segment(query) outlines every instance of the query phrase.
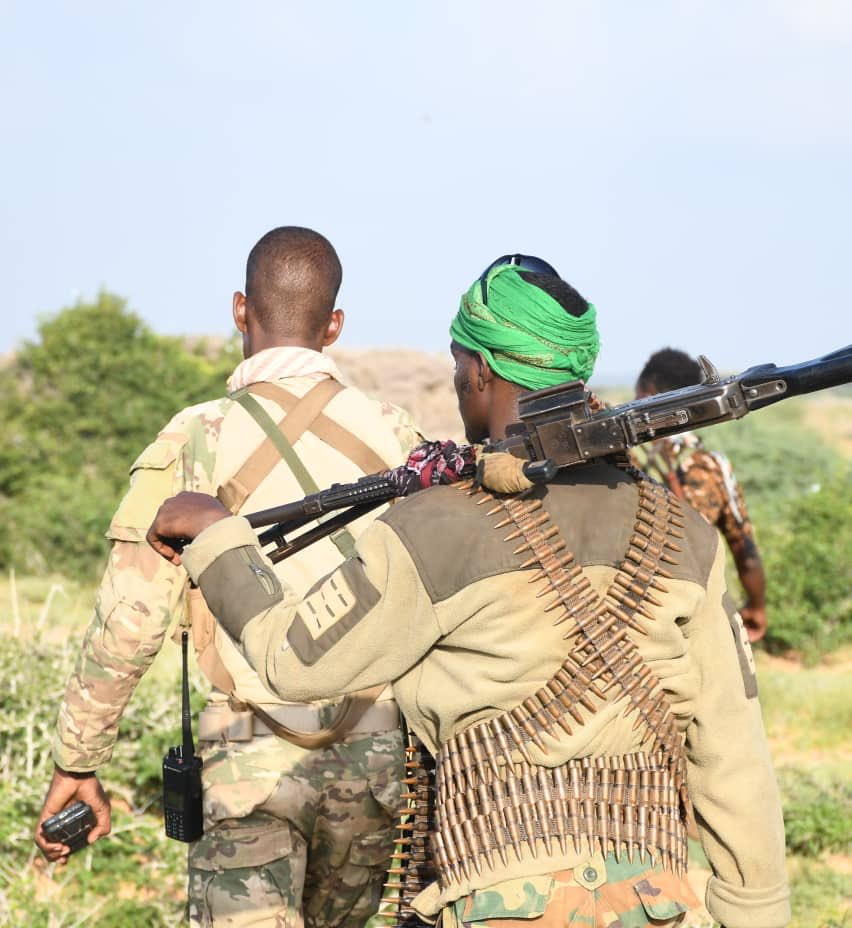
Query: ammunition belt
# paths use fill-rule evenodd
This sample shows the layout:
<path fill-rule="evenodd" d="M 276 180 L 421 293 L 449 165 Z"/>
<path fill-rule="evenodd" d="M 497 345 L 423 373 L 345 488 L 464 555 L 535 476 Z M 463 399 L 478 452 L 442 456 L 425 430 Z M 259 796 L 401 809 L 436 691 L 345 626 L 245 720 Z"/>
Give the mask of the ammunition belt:
<path fill-rule="evenodd" d="M 686 864 L 685 827 L 687 803 L 683 741 L 665 694 L 628 634 L 628 629 L 646 635 L 643 621 L 654 621 L 651 605 L 661 605 L 652 592 L 667 593 L 664 581 L 672 576 L 663 564 L 675 564 L 683 522 L 679 500 L 634 469 L 627 468 L 637 482 L 638 504 L 627 551 L 605 596 L 599 596 L 567 547 L 540 498 L 513 497 L 500 499 L 476 489 L 468 491 L 477 505 L 494 502 L 486 516 L 501 515 L 494 528 L 511 527 L 503 541 L 517 543 L 512 553 L 522 558 L 521 569 L 538 567 L 528 582 L 545 586 L 537 595 L 551 595 L 542 611 L 554 613 L 554 625 L 565 624 L 568 643 L 562 665 L 548 682 L 517 706 L 450 738 L 438 753 L 436 774 L 439 810 L 434 848 L 442 882 L 470 876 L 470 867 L 492 866 L 494 848 L 505 865 L 506 845 L 519 854 L 523 839 L 535 854 L 535 839 L 560 838 L 559 823 L 569 822 L 563 840 L 570 836 L 578 853 L 583 841 L 619 852 L 621 843 L 657 854 L 663 866 L 683 872 Z M 642 735 L 642 752 L 624 756 L 624 768 L 608 767 L 606 758 L 571 760 L 564 768 L 533 765 L 529 743 L 547 754 L 543 733 L 560 740 L 604 705 L 617 701 Z M 624 777 L 641 765 L 649 788 L 665 789 L 668 805 L 623 796 Z M 581 771 L 606 770 L 600 783 L 590 781 Z M 584 815 L 572 815 L 570 803 L 586 800 Z M 552 775 L 569 779 L 548 783 L 546 770 L 562 771 Z M 555 797 L 556 806 L 551 817 L 545 793 Z"/>
<path fill-rule="evenodd" d="M 659 860 L 663 866 L 682 873 L 686 867 L 687 835 L 681 812 L 681 799 L 664 754 L 639 752 L 620 756 L 584 758 L 551 768 L 519 761 L 504 769 L 501 777 L 494 777 L 487 767 L 460 783 L 452 778 L 439 784 L 433 847 L 442 886 L 482 873 L 482 865 L 494 870 L 495 852 L 506 867 L 510 848 L 519 861 L 525 844 L 535 857 L 539 840 L 550 857 L 556 844 L 564 856 L 572 844 L 575 853 L 613 852 L 618 860 L 624 849 L 631 863 L 635 852 L 643 862 L 646 852 L 652 864 Z"/>
<path fill-rule="evenodd" d="M 403 781 L 406 790 L 402 795 L 405 804 L 400 811 L 400 820 L 396 827 L 398 832 L 388 871 L 388 878 L 376 918 L 395 926 L 410 925 L 424 927 L 412 907 L 412 901 L 437 875 L 429 846 L 430 836 L 435 830 L 434 775 L 434 759 L 419 741 L 405 726 L 405 775 Z"/>
<path fill-rule="evenodd" d="M 625 462 L 618 462 L 638 483 L 638 507 L 627 551 L 607 592 L 600 597 L 566 547 L 541 500 L 527 494 L 500 499 L 466 482 L 454 485 L 479 505 L 495 503 L 486 515 L 502 514 L 494 528 L 513 527 L 503 541 L 518 541 L 512 553 L 521 557 L 520 569 L 536 568 L 528 583 L 545 585 L 536 595 L 551 595 L 542 612 L 555 612 L 554 625 L 565 623 L 567 644 L 562 665 L 547 683 L 516 707 L 455 734 L 439 750 L 435 772 L 438 805 L 432 816 L 433 773 L 411 755 L 408 762 L 423 774 L 406 779 L 413 786 L 400 828 L 411 843 L 412 853 L 395 853 L 391 873 L 399 877 L 389 906 L 378 913 L 399 925 L 412 912 L 410 902 L 430 864 L 425 837 L 430 831 L 432 854 L 441 886 L 495 867 L 495 852 L 505 867 L 510 847 L 519 860 L 525 844 L 534 857 L 540 840 L 549 855 L 555 841 L 564 855 L 570 843 L 578 854 L 585 844 L 589 852 L 639 854 L 683 875 L 687 861 L 686 819 L 688 806 L 683 739 L 664 691 L 626 632 L 647 633 L 642 623 L 655 619 L 650 607 L 662 605 L 651 591 L 666 594 L 665 580 L 672 576 L 663 564 L 675 564 L 683 521 L 680 501 Z M 552 767 L 533 763 L 529 744 L 547 754 L 543 733 L 559 741 L 601 708 L 616 702 L 642 734 L 640 751 L 622 756 L 583 758 Z"/>

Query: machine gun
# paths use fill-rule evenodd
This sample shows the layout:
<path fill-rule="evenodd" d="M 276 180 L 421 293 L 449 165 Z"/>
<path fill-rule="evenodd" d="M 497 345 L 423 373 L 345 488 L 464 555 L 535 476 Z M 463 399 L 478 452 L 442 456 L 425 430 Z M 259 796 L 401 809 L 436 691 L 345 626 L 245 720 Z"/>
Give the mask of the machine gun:
<path fill-rule="evenodd" d="M 574 381 L 521 395 L 519 403 L 519 422 L 509 427 L 506 438 L 487 449 L 491 451 L 506 451 L 526 461 L 522 470 L 536 484 L 551 481 L 561 469 L 611 455 L 651 440 L 739 418 L 781 400 L 852 382 L 852 344 L 815 360 L 784 367 L 768 364 L 755 366 L 738 375 L 722 379 L 706 356 L 698 356 L 704 379 L 698 384 L 644 398 L 592 413 L 583 381 Z M 268 555 L 274 563 L 331 534 L 367 512 L 403 494 L 391 471 L 365 477 L 352 484 L 338 484 L 292 503 L 247 515 L 251 527 L 273 526 L 259 535 L 261 546 L 275 545 Z M 337 514 L 295 537 L 287 537 L 308 523 L 337 510 Z"/>

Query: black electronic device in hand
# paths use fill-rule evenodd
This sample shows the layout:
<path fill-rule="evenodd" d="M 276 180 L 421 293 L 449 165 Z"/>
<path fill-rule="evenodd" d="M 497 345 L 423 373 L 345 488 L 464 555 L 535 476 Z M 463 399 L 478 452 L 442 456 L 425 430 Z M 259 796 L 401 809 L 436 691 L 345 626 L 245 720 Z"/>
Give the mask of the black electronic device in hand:
<path fill-rule="evenodd" d="M 182 745 L 170 748 L 163 760 L 163 795 L 165 830 L 167 837 L 186 842 L 195 841 L 203 835 L 203 811 L 201 778 L 202 760 L 195 755 L 191 726 L 187 664 L 188 632 L 182 632 L 182 729 L 183 741 Z"/>
<path fill-rule="evenodd" d="M 88 842 L 88 834 L 95 825 L 96 821 L 92 808 L 86 803 L 82 801 L 76 801 L 65 809 L 49 818 L 42 823 L 42 832 L 48 840 L 66 845 L 72 853 L 86 846 Z"/>

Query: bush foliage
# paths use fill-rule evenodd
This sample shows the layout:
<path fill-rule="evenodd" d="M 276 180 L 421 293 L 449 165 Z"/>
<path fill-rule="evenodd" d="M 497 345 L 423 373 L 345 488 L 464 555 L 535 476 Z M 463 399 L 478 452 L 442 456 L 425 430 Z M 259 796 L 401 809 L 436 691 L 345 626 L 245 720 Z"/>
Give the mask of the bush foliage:
<path fill-rule="evenodd" d="M 703 437 L 708 446 L 725 452 L 732 461 L 745 494 L 767 575 L 767 610 L 769 625 L 764 645 L 771 653 L 798 652 L 810 661 L 852 640 L 852 594 L 848 581 L 852 552 L 852 463 L 805 426 L 808 398 L 797 398 L 759 412 L 743 420 L 705 430 Z"/>
<path fill-rule="evenodd" d="M 807 857 L 815 858 L 826 851 L 848 854 L 852 843 L 852 786 L 847 782 L 821 771 L 816 773 L 794 767 L 785 767 L 778 770 L 778 777 L 783 799 L 785 832 L 788 851 Z"/>
<path fill-rule="evenodd" d="M 179 339 L 155 335 L 118 297 L 102 291 L 94 302 L 81 302 L 41 321 L 38 340 L 24 345 L 0 372 L 0 417 L 4 424 L 4 440 L 0 446 L 0 564 L 34 572 L 51 571 L 74 577 L 91 577 L 99 571 L 106 549 L 103 533 L 126 486 L 128 466 L 180 408 L 222 394 L 225 378 L 238 360 L 233 345 L 208 358 L 203 342 L 191 350 Z"/>
<path fill-rule="evenodd" d="M 31 837 L 53 769 L 50 748 L 54 716 L 79 647 L 77 638 L 57 643 L 38 633 L 21 638 L 4 634 L 0 648 L 0 712 L 3 720 L 0 730 L 0 844 L 5 849 L 0 867 L 0 925 L 19 926 L 129 925 L 166 926 L 183 924 L 185 901 L 185 846 L 165 838 L 162 825 L 161 764 L 166 745 L 180 740 L 180 684 L 174 666 L 164 683 L 163 674 L 150 673 L 143 679 L 122 719 L 118 744 L 101 778 L 113 804 L 113 833 L 94 848 L 78 851 L 64 871 L 38 857 Z M 193 666 L 191 695 L 195 713 L 203 703 L 203 682 Z M 165 654 L 174 664 L 176 655 Z"/>

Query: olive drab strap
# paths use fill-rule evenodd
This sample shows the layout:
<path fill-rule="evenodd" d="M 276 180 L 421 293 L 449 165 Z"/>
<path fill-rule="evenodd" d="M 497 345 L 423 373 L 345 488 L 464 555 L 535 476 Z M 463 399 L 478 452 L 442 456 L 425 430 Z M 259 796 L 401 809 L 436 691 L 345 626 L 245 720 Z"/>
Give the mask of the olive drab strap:
<path fill-rule="evenodd" d="M 331 398 L 344 388 L 337 381 L 327 379 L 320 382 L 300 399 L 283 388 L 276 388 L 276 396 L 270 397 L 259 390 L 262 384 L 255 384 L 233 395 L 236 401 L 253 393 L 274 399 L 286 415 L 276 424 L 267 422 L 271 417 L 256 403 L 242 404 L 263 429 L 267 437 L 246 460 L 236 474 L 222 484 L 217 494 L 218 498 L 234 513 L 238 512 L 248 498 L 272 471 L 282 457 L 282 450 L 276 445 L 277 435 L 283 435 L 289 448 L 285 454 L 296 456 L 297 468 L 301 465 L 292 447 Z M 262 422 L 255 415 L 257 408 L 261 410 Z M 312 483 L 311 477 L 307 475 L 307 482 Z"/>
<path fill-rule="evenodd" d="M 467 490 L 477 504 L 495 503 L 487 515 L 502 515 L 494 529 L 511 528 L 504 541 L 518 543 L 513 552 L 522 559 L 521 568 L 539 567 L 528 582 L 543 585 L 537 596 L 551 595 L 543 611 L 556 613 L 554 624 L 565 624 L 570 650 L 552 680 L 514 708 L 457 734 L 441 746 L 437 759 L 437 805 L 433 849 L 443 886 L 493 866 L 495 853 L 506 864 L 509 848 L 519 860 L 525 844 L 534 856 L 538 839 L 550 850 L 554 840 L 565 853 L 569 840 L 578 854 L 585 845 L 590 852 L 645 855 L 678 873 L 685 872 L 687 849 L 685 824 L 688 806 L 684 744 L 664 691 L 628 634 L 629 629 L 645 635 L 641 622 L 654 619 L 646 605 L 660 605 L 650 590 L 665 592 L 664 579 L 672 577 L 662 564 L 673 563 L 683 523 L 680 502 L 656 483 L 632 471 L 638 482 L 639 502 L 628 550 L 605 596 L 597 595 L 539 499 L 513 497 L 500 500 L 469 484 L 456 486 Z M 635 716 L 635 728 L 644 731 L 639 752 L 615 757 L 582 758 L 554 767 L 535 765 L 529 752 L 530 741 L 546 753 L 542 732 L 558 739 L 608 703 L 623 703 L 623 716 Z"/>
<path fill-rule="evenodd" d="M 305 431 L 310 431 L 355 464 L 366 474 L 386 469 L 396 462 L 386 462 L 362 440 L 321 412 L 330 400 L 345 388 L 332 378 L 320 382 L 299 400 L 278 384 L 263 382 L 250 385 L 246 392 L 271 400 L 281 407 L 285 414 L 272 431 L 282 433 L 289 444 L 294 445 Z M 267 432 L 267 438 L 244 464 L 238 473 L 223 485 L 218 495 L 220 499 L 232 512 L 236 512 L 272 470 L 281 458 L 281 450 L 275 445 L 275 439 Z"/>
<path fill-rule="evenodd" d="M 319 492 L 318 486 L 293 448 L 293 444 L 318 415 L 322 407 L 333 395 L 344 388 L 335 381 L 325 380 L 319 383 L 286 414 L 280 424 L 276 423 L 260 403 L 250 393 L 261 385 L 253 385 L 233 395 L 234 399 L 251 415 L 266 434 L 267 438 L 241 469 L 256 472 L 262 464 L 263 471 L 261 480 L 271 472 L 278 460 L 283 459 L 297 480 L 303 492 L 307 495 Z M 347 529 L 343 528 L 329 536 L 344 558 L 354 557 L 355 552 L 354 539 Z M 294 413 L 299 427 L 290 432 L 297 437 L 291 439 L 285 432 L 288 422 Z M 313 414 L 299 415 L 299 408 L 303 404 L 309 406 Z M 231 487 L 239 483 L 239 474 L 231 481 Z M 281 393 L 289 395 L 285 389 L 269 384 L 274 389 L 280 389 Z"/>

